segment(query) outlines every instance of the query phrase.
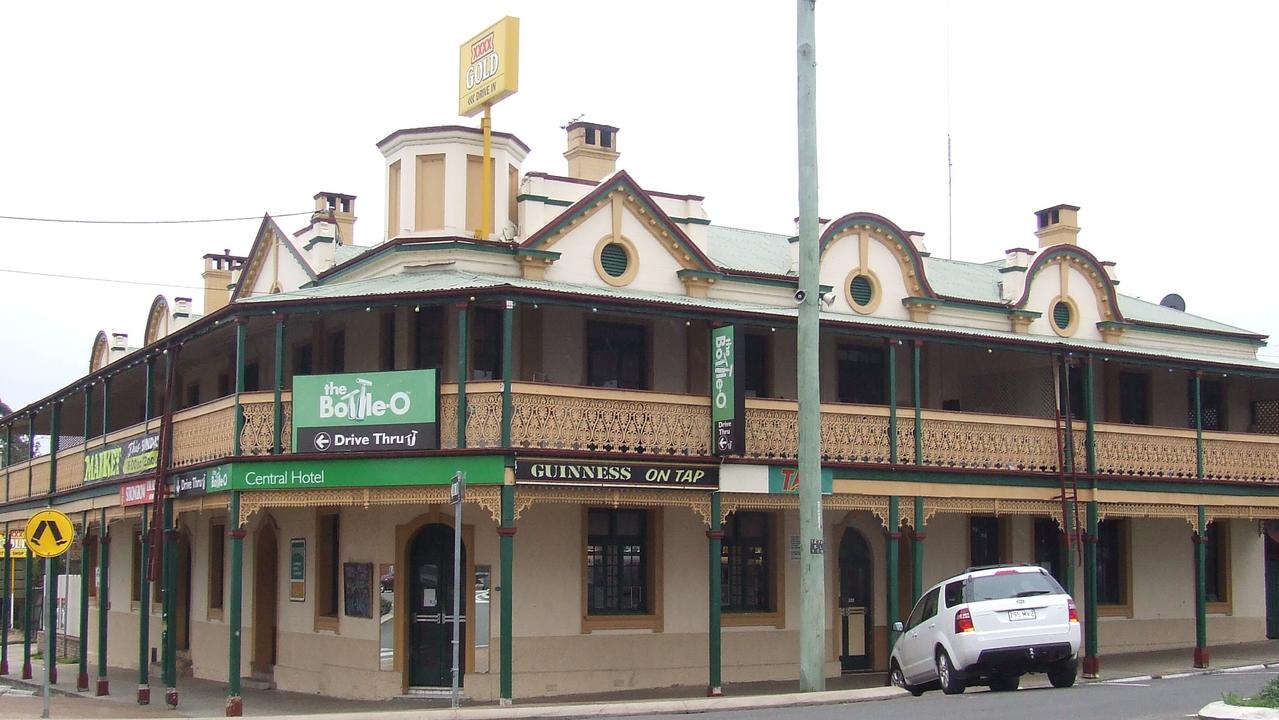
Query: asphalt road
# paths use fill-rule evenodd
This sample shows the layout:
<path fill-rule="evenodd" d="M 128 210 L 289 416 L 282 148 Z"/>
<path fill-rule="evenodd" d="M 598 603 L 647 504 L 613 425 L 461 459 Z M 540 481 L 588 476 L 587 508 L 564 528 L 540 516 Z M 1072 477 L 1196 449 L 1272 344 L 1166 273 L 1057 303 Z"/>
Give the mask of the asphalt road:
<path fill-rule="evenodd" d="M 1268 670 L 1137 681 L 1079 684 L 1069 689 L 1054 689 L 1044 683 L 1041 676 L 1026 676 L 1023 688 L 1016 692 L 994 693 L 982 688 L 970 688 L 962 695 L 946 696 L 938 691 L 927 692 L 921 697 L 842 705 L 700 714 L 702 720 L 775 720 L 780 717 L 808 720 L 914 720 L 922 718 L 952 720 L 990 720 L 994 718 L 1031 718 L 1037 720 L 1169 720 L 1196 717 L 1199 709 L 1210 702 L 1220 700 L 1224 692 L 1253 695 L 1269 680 L 1279 675 L 1279 671 Z M 653 720 L 671 716 L 651 716 Z"/>

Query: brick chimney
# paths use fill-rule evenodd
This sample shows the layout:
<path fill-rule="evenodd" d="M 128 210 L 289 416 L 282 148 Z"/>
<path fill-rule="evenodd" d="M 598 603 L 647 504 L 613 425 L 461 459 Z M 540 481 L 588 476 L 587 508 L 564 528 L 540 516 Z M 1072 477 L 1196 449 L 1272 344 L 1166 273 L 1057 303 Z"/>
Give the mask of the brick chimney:
<path fill-rule="evenodd" d="M 616 170 L 616 162 L 620 154 L 617 150 L 617 138 L 618 128 L 589 122 L 577 121 L 566 126 L 568 146 L 564 156 L 568 162 L 568 173 L 570 177 L 589 180 L 597 182 L 613 174 Z"/>
<path fill-rule="evenodd" d="M 228 304 L 230 297 L 230 286 L 238 279 L 239 271 L 245 261 L 244 257 L 230 255 L 229 249 L 225 249 L 223 254 L 208 254 L 204 256 L 205 268 L 202 274 L 204 290 L 203 314 L 207 315 Z"/>
<path fill-rule="evenodd" d="M 1045 209 L 1036 212 L 1037 224 L 1036 235 L 1039 239 L 1040 248 L 1065 244 L 1078 245 L 1078 236 L 1080 229 L 1078 225 L 1078 212 L 1080 208 L 1076 206 L 1062 204 Z"/>
<path fill-rule="evenodd" d="M 330 192 L 320 192 L 313 196 L 315 203 L 315 209 L 311 218 L 312 222 L 318 222 L 322 219 L 327 219 L 337 225 L 336 245 L 354 245 L 353 234 L 353 227 L 357 218 L 354 213 L 354 203 L 357 196 Z"/>

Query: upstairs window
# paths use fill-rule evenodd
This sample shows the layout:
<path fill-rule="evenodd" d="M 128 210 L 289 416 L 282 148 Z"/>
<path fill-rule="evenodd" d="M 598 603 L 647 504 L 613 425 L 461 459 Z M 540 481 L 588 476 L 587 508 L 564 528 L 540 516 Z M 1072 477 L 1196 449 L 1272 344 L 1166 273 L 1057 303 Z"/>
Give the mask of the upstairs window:
<path fill-rule="evenodd" d="M 745 373 L 743 385 L 747 397 L 771 397 L 770 388 L 770 373 L 769 340 L 768 335 L 746 334 L 744 338 L 744 369 Z"/>
<path fill-rule="evenodd" d="M 1150 377 L 1147 373 L 1120 371 L 1119 378 L 1120 422 L 1127 424 L 1150 425 Z"/>
<path fill-rule="evenodd" d="M 587 384 L 596 387 L 633 389 L 649 389 L 647 327 L 636 325 L 602 322 L 589 322 L 587 328 Z"/>
<path fill-rule="evenodd" d="M 887 381 L 884 353 L 882 349 L 848 346 L 842 346 L 837 349 L 837 378 L 839 403 L 870 404 L 885 404 Z"/>
<path fill-rule="evenodd" d="M 1224 389 L 1222 381 L 1200 379 L 1200 416 L 1203 430 L 1212 431 L 1226 431 L 1224 400 Z M 1194 414 L 1195 400 L 1195 380 L 1192 376 L 1188 382 L 1188 427 L 1192 428 L 1196 427 Z"/>
<path fill-rule="evenodd" d="M 480 307 L 473 310 L 471 315 L 472 351 L 472 380 L 493 380 L 502 378 L 502 313 L 497 309 Z"/>

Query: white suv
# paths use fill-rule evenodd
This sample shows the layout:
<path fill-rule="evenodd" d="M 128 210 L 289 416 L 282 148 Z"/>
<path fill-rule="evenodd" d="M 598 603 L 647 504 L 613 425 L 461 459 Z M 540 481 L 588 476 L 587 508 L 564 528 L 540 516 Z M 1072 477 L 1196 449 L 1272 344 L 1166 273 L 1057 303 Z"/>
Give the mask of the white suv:
<path fill-rule="evenodd" d="M 1072 598 L 1044 569 L 1033 565 L 1004 565 L 969 569 L 932 587 L 922 595 L 905 624 L 896 621 L 893 627 L 900 635 L 890 657 L 890 681 L 916 695 L 935 686 L 947 694 L 962 693 L 968 685 L 987 685 L 994 691 L 1016 690 L 1023 673 L 1045 671 L 1054 687 L 1069 687 L 1075 682 L 1081 638 L 1077 609 Z"/>

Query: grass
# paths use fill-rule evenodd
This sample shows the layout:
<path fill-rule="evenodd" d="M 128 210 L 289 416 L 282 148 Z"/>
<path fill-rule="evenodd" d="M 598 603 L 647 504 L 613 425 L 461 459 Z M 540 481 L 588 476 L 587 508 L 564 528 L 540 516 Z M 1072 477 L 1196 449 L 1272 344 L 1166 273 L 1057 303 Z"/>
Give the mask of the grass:
<path fill-rule="evenodd" d="M 1234 693 L 1223 693 L 1223 700 L 1226 704 L 1240 706 L 1257 707 L 1279 709 L 1279 677 L 1268 682 L 1257 696 L 1247 697 L 1241 697 Z"/>

